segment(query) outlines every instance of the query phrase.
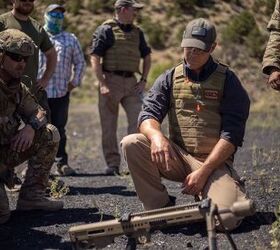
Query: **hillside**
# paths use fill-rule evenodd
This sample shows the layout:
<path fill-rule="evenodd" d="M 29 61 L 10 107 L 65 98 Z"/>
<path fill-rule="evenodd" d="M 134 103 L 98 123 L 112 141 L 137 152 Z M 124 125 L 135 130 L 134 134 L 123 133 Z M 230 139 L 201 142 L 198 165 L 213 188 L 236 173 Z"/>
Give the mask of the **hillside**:
<path fill-rule="evenodd" d="M 209 19 L 216 25 L 218 32 L 218 45 L 215 51 L 214 56 L 234 69 L 248 91 L 253 105 L 251 111 L 265 113 L 267 117 L 279 118 L 277 111 L 279 107 L 279 96 L 276 92 L 266 88 L 266 80 L 261 72 L 261 62 L 263 53 L 268 37 L 266 26 L 273 10 L 275 1 L 269 0 L 194 0 L 187 1 L 182 0 L 141 0 L 146 5 L 137 18 L 137 22 L 145 32 L 147 38 L 153 50 L 152 59 L 152 66 L 148 80 L 149 86 L 153 83 L 157 76 L 166 69 L 180 61 L 182 56 L 180 45 L 183 30 L 188 21 L 197 17 L 204 17 Z M 76 34 L 81 43 L 87 59 L 89 58 L 89 54 L 92 35 L 98 25 L 108 18 L 113 16 L 113 0 L 43 0 L 34 2 L 36 7 L 32 16 L 43 23 L 43 15 L 46 5 L 53 3 L 65 4 L 67 11 L 65 25 L 67 30 Z M 72 100 L 76 103 L 90 103 L 95 102 L 97 96 L 95 76 L 89 66 L 83 82 L 83 87 L 78 91 L 74 91 Z M 8 0 L 0 0 L 0 14 L 11 8 Z M 267 126 L 262 117 L 253 124 L 255 124 Z M 280 126 L 271 121 L 274 126 Z"/>

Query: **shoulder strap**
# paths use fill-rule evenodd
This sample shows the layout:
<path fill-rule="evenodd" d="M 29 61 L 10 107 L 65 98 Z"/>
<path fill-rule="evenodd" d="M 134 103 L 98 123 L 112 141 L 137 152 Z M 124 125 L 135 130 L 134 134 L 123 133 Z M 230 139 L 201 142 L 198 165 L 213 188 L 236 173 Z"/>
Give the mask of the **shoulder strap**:
<path fill-rule="evenodd" d="M 176 79 L 177 80 L 185 77 L 184 76 L 183 64 L 182 62 L 178 64 L 175 66 L 173 77 L 173 83 Z"/>

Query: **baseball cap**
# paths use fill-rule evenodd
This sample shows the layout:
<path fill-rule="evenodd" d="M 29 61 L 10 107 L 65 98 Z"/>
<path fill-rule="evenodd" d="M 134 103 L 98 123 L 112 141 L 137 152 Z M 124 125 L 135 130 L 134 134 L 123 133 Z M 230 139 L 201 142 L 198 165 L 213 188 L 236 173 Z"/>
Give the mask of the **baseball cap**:
<path fill-rule="evenodd" d="M 139 9 L 141 9 L 145 6 L 142 4 L 138 3 L 134 0 L 117 0 L 115 3 L 114 7 L 116 8 L 123 7 L 131 7 Z"/>
<path fill-rule="evenodd" d="M 45 11 L 47 13 L 52 11 L 56 9 L 60 9 L 63 13 L 65 12 L 65 8 L 61 5 L 57 4 L 52 4 L 48 6 Z"/>
<path fill-rule="evenodd" d="M 1 32 L 0 33 L 0 50 L 5 51 L 6 51 L 24 56 L 30 56 L 34 54 L 34 49 L 35 51 L 36 46 L 32 39 L 29 36 L 22 32 L 16 29 L 8 29 Z"/>
<path fill-rule="evenodd" d="M 188 23 L 184 32 L 183 37 L 181 44 L 181 47 L 193 47 L 201 49 L 207 51 L 211 48 L 211 45 L 215 42 L 216 38 L 216 31 L 215 27 L 212 23 L 207 20 L 203 18 L 197 18 L 199 19 L 195 19 Z"/>

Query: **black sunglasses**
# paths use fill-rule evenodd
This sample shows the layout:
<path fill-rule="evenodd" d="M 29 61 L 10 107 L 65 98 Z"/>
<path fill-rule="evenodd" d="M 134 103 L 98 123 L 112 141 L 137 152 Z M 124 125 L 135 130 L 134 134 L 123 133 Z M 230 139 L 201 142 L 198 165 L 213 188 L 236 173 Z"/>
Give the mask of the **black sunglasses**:
<path fill-rule="evenodd" d="M 29 57 L 30 56 L 23 56 L 19 54 L 14 53 L 7 51 L 6 50 L 5 54 L 10 57 L 13 61 L 20 62 L 23 60 L 25 61 L 23 62 L 27 62 L 27 61 Z"/>
<path fill-rule="evenodd" d="M 36 0 L 18 0 L 21 2 L 32 2 L 32 3 Z"/>

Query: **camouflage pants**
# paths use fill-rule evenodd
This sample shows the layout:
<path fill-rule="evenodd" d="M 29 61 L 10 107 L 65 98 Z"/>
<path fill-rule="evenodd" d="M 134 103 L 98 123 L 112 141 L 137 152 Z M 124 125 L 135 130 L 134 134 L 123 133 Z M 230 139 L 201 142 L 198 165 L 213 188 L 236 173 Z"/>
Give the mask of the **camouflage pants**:
<path fill-rule="evenodd" d="M 49 173 L 55 158 L 56 153 L 58 148 L 59 138 L 59 134 L 57 129 L 53 125 L 49 124 L 47 126 L 36 131 L 34 139 L 31 147 L 27 150 L 19 153 L 11 150 L 9 145 L 0 146 L 0 172 L 5 173 L 9 171 L 13 171 L 14 167 L 15 167 L 27 160 L 28 160 L 28 167 L 25 180 L 21 188 L 19 196 L 26 199 L 31 199 L 36 195 L 40 196 L 44 193 L 48 183 Z"/>

